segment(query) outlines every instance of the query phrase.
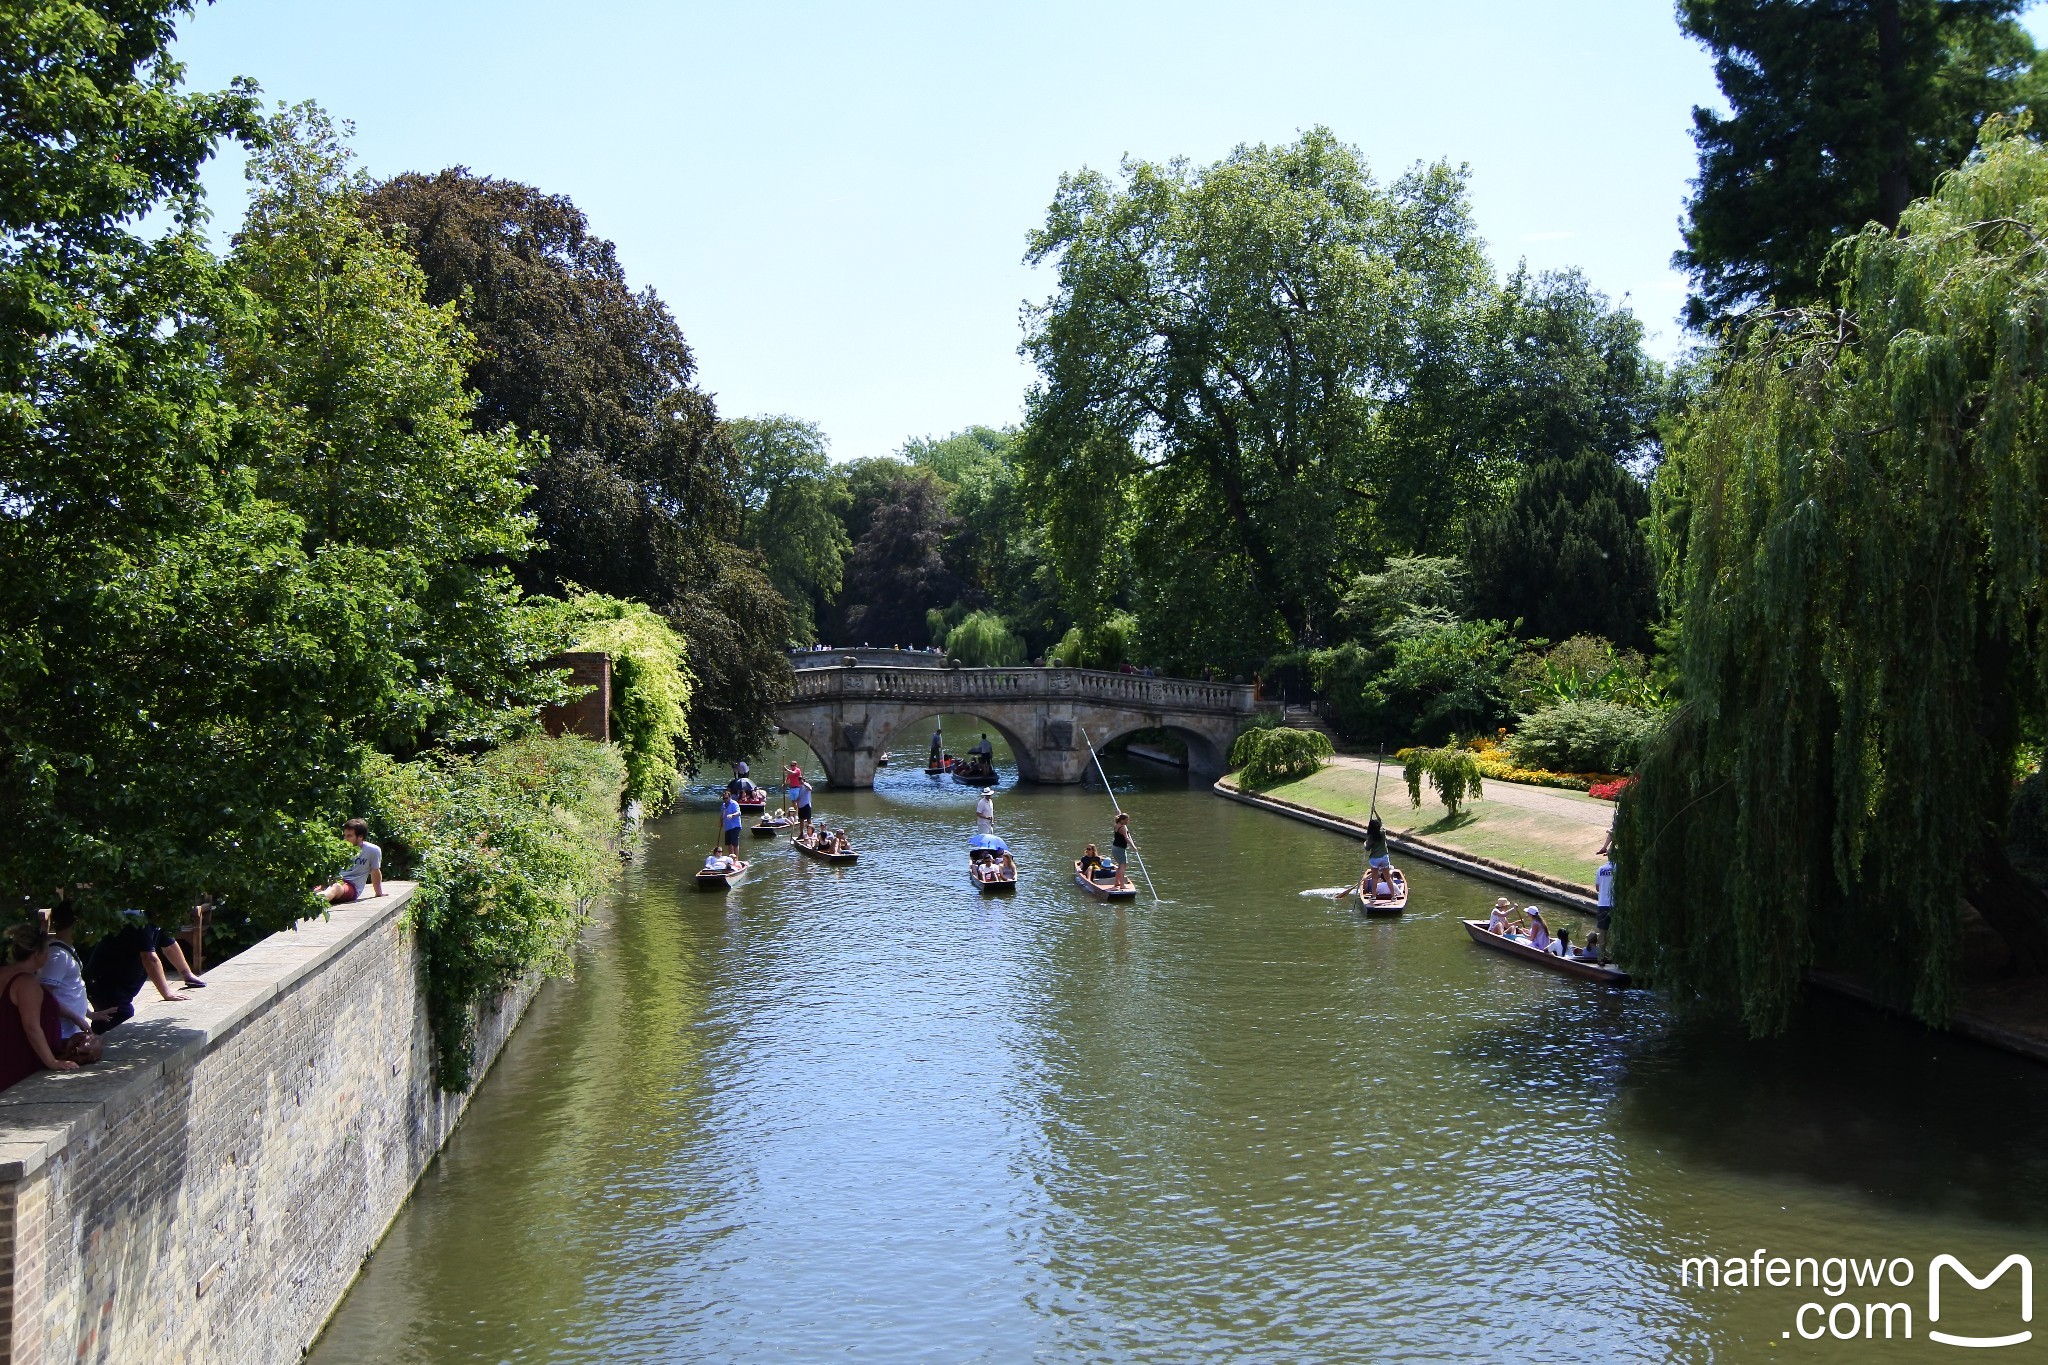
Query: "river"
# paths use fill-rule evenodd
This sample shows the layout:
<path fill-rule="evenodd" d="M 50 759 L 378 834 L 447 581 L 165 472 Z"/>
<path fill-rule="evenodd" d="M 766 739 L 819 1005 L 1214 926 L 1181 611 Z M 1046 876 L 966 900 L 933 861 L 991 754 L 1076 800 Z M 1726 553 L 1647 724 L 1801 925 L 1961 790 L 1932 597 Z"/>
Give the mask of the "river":
<path fill-rule="evenodd" d="M 1925 1357 L 1928 1259 L 1949 1252 L 1981 1274 L 2010 1252 L 2048 1254 L 2048 1077 L 2037 1066 L 1842 1004 L 1817 1000 L 1786 1039 L 1752 1044 L 1723 1023 L 1675 1020 L 1650 994 L 1603 992 L 1475 948 L 1456 924 L 1492 904 L 1494 888 L 1417 863 L 1409 915 L 1382 922 L 1299 892 L 1354 876 L 1358 851 L 1345 839 L 1219 799 L 1175 772 L 1134 761 L 1111 768 L 1161 898 L 1112 908 L 1072 887 L 1065 861 L 1110 825 L 1102 788 L 1003 788 L 997 818 L 1024 871 L 1014 899 L 982 899 L 963 874 L 972 792 L 925 778 L 907 753 L 867 792 L 819 792 L 821 814 L 852 829 L 861 866 L 826 869 L 769 840 L 749 840 L 761 869 L 726 896 L 698 895 L 689 883 L 716 826 L 703 791 L 662 822 L 587 936 L 575 981 L 548 986 L 315 1349 L 314 1362 L 802 1360 L 1854 1360 Z M 1746 1257 L 1903 1258 L 1882 1290 L 1680 1285 L 1682 1257 Z M 1914 1340 L 1840 1340 L 1789 1335 L 1824 1320 L 1798 1308 L 1882 1300 L 1910 1305 Z M 1979 1295 L 1950 1276 L 1940 1328 L 2012 1330 L 2016 1275 Z"/>

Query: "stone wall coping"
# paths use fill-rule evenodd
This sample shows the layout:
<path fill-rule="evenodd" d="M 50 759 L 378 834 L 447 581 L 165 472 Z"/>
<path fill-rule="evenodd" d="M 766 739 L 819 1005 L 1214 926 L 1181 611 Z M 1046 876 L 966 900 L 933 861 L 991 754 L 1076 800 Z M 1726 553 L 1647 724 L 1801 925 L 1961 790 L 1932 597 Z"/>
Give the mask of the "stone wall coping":
<path fill-rule="evenodd" d="M 0 1092 L 0 1182 L 21 1182 L 66 1148 L 147 1100 L 164 1075 L 187 1069 L 360 939 L 399 917 L 416 889 L 414 882 L 385 881 L 385 896 L 334 908 L 326 918 L 312 918 L 266 938 L 201 973 L 209 984 L 182 1002 L 162 1001 L 148 985 L 137 999 L 137 1015 L 106 1035 L 106 1054 L 100 1063 L 71 1072 L 40 1072 Z"/>

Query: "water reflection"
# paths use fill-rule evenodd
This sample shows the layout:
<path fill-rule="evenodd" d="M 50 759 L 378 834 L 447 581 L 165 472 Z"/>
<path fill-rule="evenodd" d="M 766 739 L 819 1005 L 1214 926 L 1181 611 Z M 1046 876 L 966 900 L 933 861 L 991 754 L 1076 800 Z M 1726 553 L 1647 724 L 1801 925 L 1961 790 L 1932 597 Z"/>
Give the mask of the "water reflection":
<path fill-rule="evenodd" d="M 1758 1046 L 1665 1014 L 1649 996 L 1600 993 L 1472 947 L 1454 920 L 1483 914 L 1493 890 L 1424 866 L 1412 870 L 1415 914 L 1389 923 L 1296 893 L 1347 879 L 1358 854 L 1346 841 L 1218 800 L 1168 772 L 1134 764 L 1112 773 L 1164 899 L 1106 906 L 1066 883 L 1066 859 L 1109 828 L 1101 790 L 1005 789 L 997 818 L 1025 873 L 1014 900 L 983 900 L 963 875 L 973 791 L 895 763 L 868 793 L 819 793 L 820 815 L 853 828 L 862 865 L 833 870 L 760 840 L 763 873 L 726 897 L 680 890 L 715 822 L 704 804 L 669 820 L 583 952 L 578 982 L 549 991 L 315 1353 L 318 1360 L 779 1360 L 848 1353 L 888 1359 L 1746 1359 L 1778 1339 L 1796 1299 L 1702 1294 L 1676 1284 L 1676 1257 L 1768 1246 L 1821 1254 L 1987 1250 L 2036 1225 L 2043 1207 L 2038 1071 L 1856 1010 L 1817 1007 L 1788 1041 Z"/>

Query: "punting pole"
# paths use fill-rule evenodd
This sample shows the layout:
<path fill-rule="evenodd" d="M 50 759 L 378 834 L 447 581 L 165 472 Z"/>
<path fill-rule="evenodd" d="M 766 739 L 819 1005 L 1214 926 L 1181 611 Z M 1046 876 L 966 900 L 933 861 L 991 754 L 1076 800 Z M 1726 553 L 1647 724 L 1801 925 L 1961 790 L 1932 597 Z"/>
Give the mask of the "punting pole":
<path fill-rule="evenodd" d="M 1094 749 L 1086 734 L 1085 727 L 1081 727 L 1080 732 L 1094 764 L 1105 785 L 1105 790 L 1118 814 L 1123 814 L 1099 760 L 1099 756 Z M 1133 840 L 1132 851 L 1156 903 L 1160 900 L 1143 861 L 1141 850 Z"/>

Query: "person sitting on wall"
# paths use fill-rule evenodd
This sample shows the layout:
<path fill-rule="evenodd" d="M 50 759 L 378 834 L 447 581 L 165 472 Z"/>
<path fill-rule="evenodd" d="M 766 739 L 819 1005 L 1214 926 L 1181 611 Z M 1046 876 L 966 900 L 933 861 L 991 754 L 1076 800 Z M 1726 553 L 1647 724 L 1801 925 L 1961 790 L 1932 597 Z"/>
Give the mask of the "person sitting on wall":
<path fill-rule="evenodd" d="M 62 1015 L 56 1001 L 35 979 L 46 964 L 53 938 L 39 922 L 17 926 L 7 937 L 17 960 L 0 969 L 0 1088 L 8 1087 L 42 1070 L 75 1071 L 80 1063 L 60 1056 Z"/>
<path fill-rule="evenodd" d="M 74 944 L 77 908 L 68 897 L 60 900 L 50 913 L 49 928 L 52 938 L 44 966 L 37 973 L 38 982 L 56 1003 L 60 1018 L 60 1047 L 71 1048 L 75 1037 L 94 1039 L 94 1019 L 84 983 L 82 960 Z M 76 1057 L 72 1060 L 98 1060 L 94 1058 Z"/>
<path fill-rule="evenodd" d="M 189 997 L 171 988 L 164 968 L 167 961 L 189 988 L 202 988 L 207 984 L 191 971 L 181 946 L 170 932 L 148 923 L 139 909 L 122 910 L 124 925 L 100 941 L 85 960 L 84 977 L 88 999 L 94 1008 L 93 1031 L 104 1033 L 135 1015 L 134 1002 L 145 980 L 154 985 L 163 1001 L 183 1001 Z"/>
<path fill-rule="evenodd" d="M 330 905 L 351 903 L 361 899 L 367 886 L 375 897 L 382 897 L 381 861 L 382 851 L 380 846 L 368 841 L 369 828 L 366 821 L 358 818 L 346 821 L 342 827 L 342 837 L 356 849 L 355 855 L 336 881 L 319 889 L 319 893 Z"/>

